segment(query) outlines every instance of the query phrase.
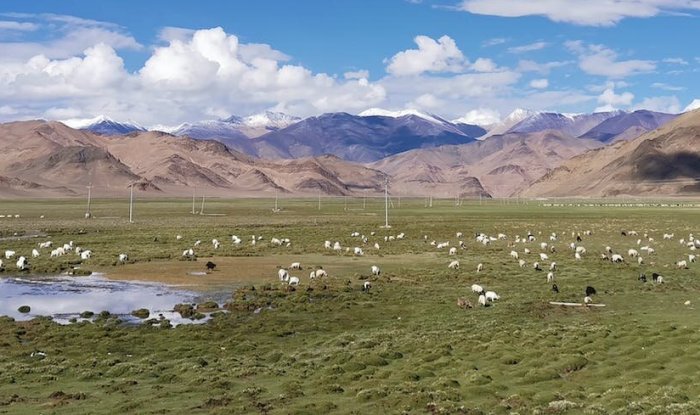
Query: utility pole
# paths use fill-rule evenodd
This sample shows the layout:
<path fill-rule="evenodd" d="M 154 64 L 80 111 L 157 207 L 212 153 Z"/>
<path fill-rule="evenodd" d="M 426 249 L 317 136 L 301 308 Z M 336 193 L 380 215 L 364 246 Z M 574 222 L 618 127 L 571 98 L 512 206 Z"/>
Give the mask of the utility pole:
<path fill-rule="evenodd" d="M 318 209 L 320 212 L 321 208 L 321 193 L 319 190 L 318 195 Z"/>
<path fill-rule="evenodd" d="M 91 210 L 91 186 L 92 188 L 91 182 L 87 187 L 88 191 L 87 204 L 87 210 L 85 214 L 85 218 L 89 218 L 88 219 L 92 217 Z"/>
<path fill-rule="evenodd" d="M 205 195 L 202 196 L 202 201 L 201 208 L 199 214 L 202 215 L 204 214 Z"/>
<path fill-rule="evenodd" d="M 388 206 L 389 208 L 388 199 L 388 184 L 389 180 L 387 176 L 385 179 L 385 223 L 384 228 L 390 228 L 390 226 L 388 222 Z"/>
<path fill-rule="evenodd" d="M 193 189 L 192 204 L 192 214 L 194 215 L 196 213 L 195 210 L 195 203 L 196 189 L 196 185 Z"/>
<path fill-rule="evenodd" d="M 133 183 L 129 186 L 130 188 L 130 196 L 129 215 L 129 223 L 133 223 L 133 191 L 134 183 Z"/>

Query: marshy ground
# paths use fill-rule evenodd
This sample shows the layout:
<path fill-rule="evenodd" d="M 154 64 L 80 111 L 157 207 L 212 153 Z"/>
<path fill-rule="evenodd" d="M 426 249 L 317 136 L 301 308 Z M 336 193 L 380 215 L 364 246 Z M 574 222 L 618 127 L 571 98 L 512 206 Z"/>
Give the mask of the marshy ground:
<path fill-rule="evenodd" d="M 187 200 L 137 201 L 134 224 L 128 224 L 128 206 L 120 201 L 96 201 L 92 207 L 93 219 L 83 219 L 84 205 L 74 201 L 3 201 L 2 210 L 21 217 L 0 220 L 0 248 L 28 254 L 40 241 L 67 242 L 93 250 L 92 258 L 81 262 L 76 254 L 50 259 L 47 251 L 30 261 L 33 275 L 54 275 L 79 265 L 82 270 L 99 271 L 113 279 L 157 281 L 228 297 L 228 310 L 205 324 L 164 328 L 149 325 L 125 326 L 110 318 L 61 326 L 44 317 L 21 323 L 0 317 L 0 413 L 25 414 L 202 413 L 286 413 L 637 414 L 700 414 L 700 282 L 697 262 L 679 270 L 673 265 L 691 252 L 677 240 L 700 234 L 700 208 L 675 206 L 612 207 L 608 206 L 544 206 L 540 203 L 472 202 L 455 208 L 453 201 L 437 201 L 428 209 L 422 200 L 404 201 L 390 212 L 391 229 L 383 229 L 383 200 L 345 202 L 326 200 L 319 211 L 316 200 L 283 200 L 281 212 L 271 213 L 271 200 L 208 201 L 206 215 L 192 215 Z M 544 273 L 531 269 L 543 240 L 558 248 L 548 256 L 559 264 L 555 279 L 561 293 L 553 294 Z M 457 297 L 466 297 L 476 306 L 473 282 L 494 290 L 502 297 L 490 307 L 457 308 Z M 278 281 L 276 266 L 298 261 L 306 268 L 290 272 L 302 281 L 294 292 Z M 548 301 L 582 301 L 587 285 L 596 287 L 595 302 L 607 304 L 604 308 L 554 307 Z M 625 255 L 645 233 L 655 241 L 642 241 L 657 250 L 640 266 Z M 457 244 L 459 230 L 467 246 L 453 257 L 429 244 L 433 240 Z M 587 252 L 582 261 L 574 261 L 571 232 L 581 233 Z M 606 245 L 624 255 L 629 264 L 616 264 L 599 259 Z M 509 237 L 485 246 L 474 241 L 475 232 Z M 640 272 L 663 274 L 665 284 L 641 283 L 637 278 Z M 182 261 L 181 252 L 200 239 L 197 261 Z M 353 231 L 369 236 L 364 257 L 353 257 L 352 248 L 362 244 Z M 338 241 L 351 252 L 340 255 L 323 248 L 324 240 Z M 533 231 L 538 241 L 509 247 L 509 240 Z M 330 277 L 311 282 L 307 276 L 314 266 L 323 266 Z M 270 247 L 271 237 L 290 238 L 290 247 Z M 2 277 L 18 276 L 13 261 L 7 261 Z M 515 249 L 528 264 L 522 268 L 508 254 Z M 216 271 L 199 276 L 209 259 L 217 264 Z M 407 238 L 386 243 L 383 237 L 403 232 Z M 382 267 L 381 276 L 370 276 L 370 265 Z M 369 294 L 360 290 L 365 279 L 373 282 Z M 460 260 L 460 270 L 446 268 L 452 259 Z M 125 265 L 116 263 L 122 251 L 130 257 Z M 230 243 L 233 233 L 243 240 L 239 247 Z M 637 230 L 639 236 L 621 236 L 621 231 Z M 215 237 L 223 243 L 217 251 L 210 242 Z M 663 240 L 662 233 L 675 233 L 673 240 Z M 251 235 L 264 237 L 252 247 Z M 557 232 L 559 241 L 549 242 L 551 232 Z M 484 263 L 484 272 L 476 273 L 477 263 Z"/>

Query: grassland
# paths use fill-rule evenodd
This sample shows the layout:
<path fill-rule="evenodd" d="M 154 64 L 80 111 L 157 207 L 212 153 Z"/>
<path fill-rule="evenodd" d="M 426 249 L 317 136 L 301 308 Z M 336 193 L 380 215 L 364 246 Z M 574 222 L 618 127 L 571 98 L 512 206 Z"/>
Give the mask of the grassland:
<path fill-rule="evenodd" d="M 700 333 L 698 264 L 679 270 L 671 265 L 689 253 L 677 241 L 692 232 L 700 236 L 700 210 L 690 207 L 544 207 L 537 204 L 467 203 L 456 208 L 451 201 L 438 201 L 428 209 L 422 200 L 405 201 L 390 212 L 391 229 L 383 229 L 383 204 L 378 200 L 354 200 L 328 199 L 319 210 L 314 200 L 283 200 L 281 212 L 272 214 L 270 200 L 208 201 L 205 210 L 209 215 L 192 215 L 187 200 L 138 201 L 133 224 L 128 224 L 128 206 L 122 202 L 99 200 L 92 205 L 93 219 L 83 220 L 84 205 L 75 201 L 3 201 L 2 210 L 22 217 L 0 220 L 0 248 L 28 252 L 40 241 L 68 242 L 93 250 L 93 257 L 80 265 L 74 255 L 52 260 L 45 255 L 31 261 L 34 274 L 51 274 L 77 266 L 123 279 L 145 279 L 195 286 L 203 292 L 231 292 L 228 311 L 202 326 L 156 327 L 124 327 L 112 318 L 60 327 L 45 317 L 22 323 L 0 317 L 0 413 L 27 414 L 200 413 L 290 413 L 623 414 L 700 414 Z M 525 235 L 529 229 L 539 238 L 526 260 L 531 264 L 550 232 L 558 232 L 557 252 L 549 256 L 560 265 L 555 280 L 562 292 L 553 294 L 543 275 L 510 259 L 506 240 L 486 246 L 475 243 L 473 233 Z M 623 253 L 636 245 L 636 237 L 622 237 L 620 230 L 648 232 L 656 252 L 644 265 L 618 265 L 598 259 L 606 244 Z M 291 292 L 276 280 L 276 266 L 298 260 L 308 267 L 322 264 L 331 277 L 311 283 L 302 271 L 302 285 Z M 455 305 L 458 296 L 477 301 L 468 288 L 474 282 L 499 292 L 502 299 L 490 307 L 461 310 Z M 361 258 L 330 253 L 322 247 L 326 238 L 352 248 L 361 244 L 350 232 L 375 233 Z M 451 257 L 427 243 L 432 240 L 457 242 L 456 231 L 464 232 L 467 250 L 459 250 L 460 271 L 446 269 Z M 603 309 L 550 307 L 549 300 L 581 302 L 586 285 L 597 287 L 596 302 L 607 304 Z M 572 232 L 592 231 L 582 241 L 589 254 L 579 263 L 568 248 Z M 202 241 L 197 262 L 181 261 L 180 253 L 198 239 Z M 640 271 L 664 274 L 665 284 L 641 283 L 636 279 Z M 209 259 L 217 263 L 217 271 L 205 276 L 190 276 Z M 291 238 L 291 247 L 270 247 L 270 237 Z M 384 243 L 384 236 L 406 232 L 405 239 Z M 359 289 L 364 280 L 371 279 L 374 287 L 368 295 Z M 382 267 L 381 277 L 369 277 L 372 263 Z M 129 264 L 115 264 L 120 252 L 129 254 Z M 233 233 L 245 242 L 238 248 L 229 243 Z M 251 234 L 265 237 L 256 247 L 249 244 Z M 213 237 L 224 242 L 216 252 L 210 242 Z M 662 240 L 664 232 L 676 233 L 673 241 Z M 484 273 L 475 273 L 477 263 L 485 264 Z M 376 240 L 382 246 L 378 252 L 371 247 Z M 5 276 L 16 275 L 9 264 Z"/>

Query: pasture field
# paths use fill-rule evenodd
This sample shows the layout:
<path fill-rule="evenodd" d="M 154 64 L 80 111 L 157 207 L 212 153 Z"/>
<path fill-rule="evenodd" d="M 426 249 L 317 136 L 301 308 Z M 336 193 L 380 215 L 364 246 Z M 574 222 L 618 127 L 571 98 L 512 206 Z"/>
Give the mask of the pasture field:
<path fill-rule="evenodd" d="M 128 206 L 124 201 L 98 200 L 92 204 L 93 219 L 85 220 L 82 200 L 2 201 L 0 211 L 22 217 L 0 219 L 0 250 L 12 249 L 25 256 L 42 241 L 69 242 L 93 251 L 92 257 L 81 263 L 75 254 L 50 259 L 46 249 L 39 258 L 30 258 L 33 275 L 54 275 L 79 265 L 81 270 L 104 272 L 109 278 L 150 280 L 193 287 L 208 295 L 227 293 L 228 309 L 205 324 L 173 327 L 125 326 L 107 316 L 93 322 L 61 326 L 44 317 L 21 323 L 0 316 L 0 414 L 231 414 L 394 414 L 698 414 L 700 406 L 700 263 L 690 263 L 688 269 L 677 269 L 675 263 L 693 253 L 678 240 L 700 232 L 700 208 L 691 206 L 595 207 L 471 201 L 456 208 L 453 201 L 441 200 L 426 208 L 423 200 L 405 200 L 390 211 L 391 229 L 379 228 L 384 222 L 383 199 L 356 200 L 324 199 L 319 211 L 317 200 L 281 200 L 281 212 L 272 213 L 272 200 L 209 200 L 204 215 L 191 215 L 191 200 L 137 200 L 133 224 L 128 223 Z M 300 260 L 305 270 L 290 272 L 302 281 L 293 292 L 278 280 L 276 267 Z M 595 302 L 607 305 L 599 308 L 550 306 L 549 301 L 581 302 L 588 285 L 596 288 Z M 474 282 L 498 293 L 502 298 L 488 307 L 479 307 L 470 287 Z M 657 250 L 640 266 L 626 251 L 647 244 Z M 581 261 L 574 260 L 572 232 L 580 233 L 587 251 Z M 617 265 L 599 258 L 607 245 L 625 257 L 626 263 Z M 558 262 L 555 281 L 561 292 L 554 294 L 545 279 L 550 261 Z M 429 243 L 434 240 L 456 246 L 461 238 L 467 245 L 453 256 Z M 199 239 L 198 261 L 182 261 L 181 253 Z M 549 261 L 538 261 L 541 241 L 557 246 Z M 475 241 L 476 232 L 508 237 L 485 246 Z M 330 277 L 310 282 L 309 269 L 321 264 Z M 340 255 L 323 248 L 325 239 L 352 249 Z M 216 272 L 194 277 L 209 259 L 217 264 Z M 508 245 L 530 231 L 538 238 L 534 243 Z M 291 239 L 291 246 L 270 247 L 271 237 Z M 463 310 L 456 306 L 457 297 L 468 298 L 475 308 Z M 528 264 L 522 268 L 508 254 L 515 249 Z M 18 276 L 10 259 L 1 277 Z M 665 283 L 653 284 L 650 273 L 662 273 Z M 403 232 L 405 239 L 384 242 L 384 237 Z M 350 234 L 354 231 L 368 236 L 366 245 Z M 359 289 L 366 279 L 373 283 L 369 294 Z M 121 252 L 129 254 L 128 264 L 116 264 Z M 364 257 L 352 256 L 354 246 L 363 246 Z M 460 260 L 460 270 L 446 268 L 452 259 Z M 383 273 L 371 277 L 370 265 L 378 265 Z M 231 243 L 232 233 L 243 239 L 239 247 Z M 213 237 L 223 242 L 218 251 L 212 248 Z M 542 273 L 531 268 L 534 261 L 542 262 Z M 638 282 L 639 272 L 646 272 L 649 282 Z M 263 236 L 254 247 L 250 235 Z M 559 236 L 554 243 L 548 239 L 553 231 Z M 675 234 L 671 240 L 662 239 L 665 232 Z M 476 273 L 477 263 L 484 263 L 484 271 Z"/>

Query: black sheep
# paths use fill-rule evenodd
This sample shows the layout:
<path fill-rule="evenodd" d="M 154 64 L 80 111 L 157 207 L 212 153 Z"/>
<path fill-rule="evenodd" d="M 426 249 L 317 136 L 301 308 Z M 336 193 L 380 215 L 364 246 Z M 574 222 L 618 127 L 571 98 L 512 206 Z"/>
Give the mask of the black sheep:
<path fill-rule="evenodd" d="M 661 275 L 655 272 L 653 273 L 652 274 L 652 278 L 654 282 L 657 282 L 659 278 Z"/>
<path fill-rule="evenodd" d="M 638 280 L 644 283 L 648 282 L 647 281 L 647 278 L 645 274 L 643 273 L 639 275 Z"/>
<path fill-rule="evenodd" d="M 205 265 L 207 269 L 207 271 L 212 271 L 216 268 L 216 264 L 210 261 L 208 261 Z"/>
<path fill-rule="evenodd" d="M 559 293 L 559 290 L 557 284 L 553 284 L 551 289 L 554 294 L 555 292 L 555 294 Z"/>
<path fill-rule="evenodd" d="M 577 235 L 576 240 L 578 242 L 582 242 L 582 239 L 580 235 Z"/>
<path fill-rule="evenodd" d="M 627 233 L 624 231 L 622 231 L 621 234 L 623 236 L 627 236 Z"/>
<path fill-rule="evenodd" d="M 585 292 L 586 292 L 586 296 L 589 297 L 596 294 L 596 291 L 594 287 L 588 286 L 587 285 Z"/>

